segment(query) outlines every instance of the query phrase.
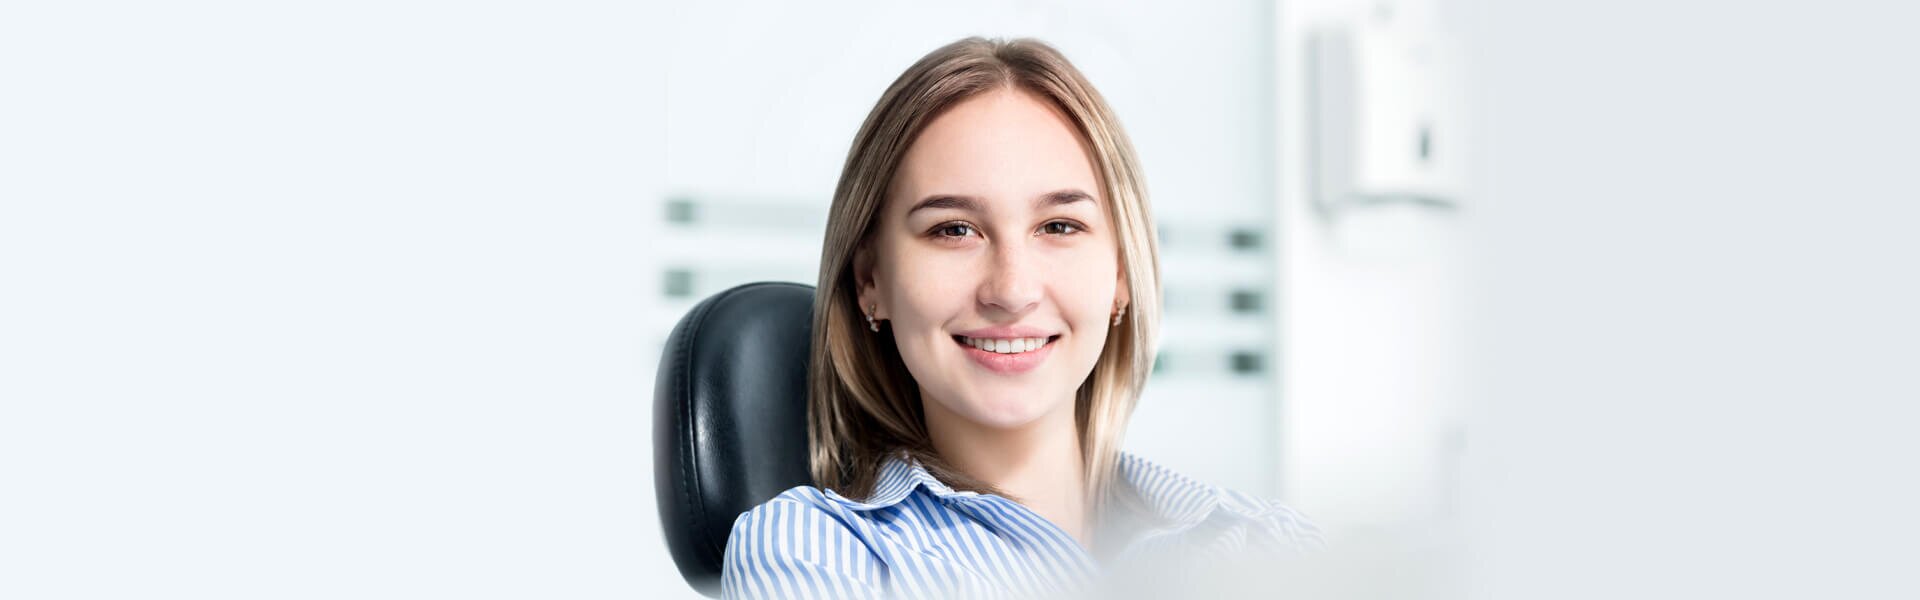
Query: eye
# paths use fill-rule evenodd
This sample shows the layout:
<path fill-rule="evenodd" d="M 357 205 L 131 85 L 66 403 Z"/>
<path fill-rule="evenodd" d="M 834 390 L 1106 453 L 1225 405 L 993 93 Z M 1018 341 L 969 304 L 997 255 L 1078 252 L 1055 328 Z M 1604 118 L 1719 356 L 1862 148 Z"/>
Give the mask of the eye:
<path fill-rule="evenodd" d="M 936 236 L 947 238 L 962 238 L 967 237 L 975 233 L 975 229 L 969 224 L 958 222 L 952 222 L 937 226 L 933 231 Z"/>
<path fill-rule="evenodd" d="M 1081 227 L 1073 223 L 1064 221 L 1053 221 L 1043 225 L 1041 229 L 1042 233 L 1053 235 L 1070 235 L 1084 230 Z"/>

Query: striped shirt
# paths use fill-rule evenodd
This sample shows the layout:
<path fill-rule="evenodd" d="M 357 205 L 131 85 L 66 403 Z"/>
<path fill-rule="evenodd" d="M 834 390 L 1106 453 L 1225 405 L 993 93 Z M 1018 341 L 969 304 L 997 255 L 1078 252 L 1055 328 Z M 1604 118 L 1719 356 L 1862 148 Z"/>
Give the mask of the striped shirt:
<path fill-rule="evenodd" d="M 1287 554 L 1321 546 L 1319 531 L 1299 514 L 1279 504 L 1239 492 L 1202 484 L 1122 451 L 1113 506 L 1100 528 L 1098 548 L 1090 551 L 1062 529 L 1021 504 L 1001 496 L 952 490 L 912 459 L 897 455 L 884 463 L 873 493 L 864 502 L 847 498 L 809 485 L 792 488 L 736 518 L 724 555 L 721 598 L 1061 597 L 1103 590 L 1142 595 L 1138 582 L 1178 580 L 1159 575 L 1182 567 L 1272 551 Z M 1132 575 L 1130 583 L 1120 584 L 1107 573 Z"/>

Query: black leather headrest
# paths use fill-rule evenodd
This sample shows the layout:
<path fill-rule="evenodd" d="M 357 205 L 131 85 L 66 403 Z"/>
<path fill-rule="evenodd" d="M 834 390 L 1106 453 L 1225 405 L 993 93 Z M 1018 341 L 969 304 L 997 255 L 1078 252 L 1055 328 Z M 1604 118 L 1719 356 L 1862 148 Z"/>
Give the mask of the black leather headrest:
<path fill-rule="evenodd" d="M 654 415 L 655 484 L 661 519 L 672 557 L 688 583 L 705 595 L 718 596 L 722 556 L 736 516 L 794 486 L 810 483 L 805 415 L 814 287 L 800 284 L 764 282 L 737 286 L 698 303 L 675 327 L 664 350 L 656 381 Z"/>

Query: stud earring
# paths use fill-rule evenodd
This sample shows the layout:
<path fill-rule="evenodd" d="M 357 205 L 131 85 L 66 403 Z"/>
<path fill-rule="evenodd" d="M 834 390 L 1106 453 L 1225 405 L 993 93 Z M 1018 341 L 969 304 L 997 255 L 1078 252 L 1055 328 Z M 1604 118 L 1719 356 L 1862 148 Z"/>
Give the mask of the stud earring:
<path fill-rule="evenodd" d="M 873 305 L 868 307 L 866 318 L 871 331 L 878 332 L 879 328 L 875 319 L 875 313 L 877 309 L 877 305 Z"/>
<path fill-rule="evenodd" d="M 1120 306 L 1114 316 L 1112 324 L 1115 328 L 1119 325 L 1125 313 L 1126 307 Z"/>

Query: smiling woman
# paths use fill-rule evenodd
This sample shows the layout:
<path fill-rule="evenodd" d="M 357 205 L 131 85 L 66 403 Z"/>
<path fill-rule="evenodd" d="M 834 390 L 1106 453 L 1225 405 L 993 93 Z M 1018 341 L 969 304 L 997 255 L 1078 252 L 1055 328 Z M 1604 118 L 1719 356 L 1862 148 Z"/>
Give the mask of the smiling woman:
<path fill-rule="evenodd" d="M 1263 550 L 1291 550 L 1318 542 L 1314 528 L 1279 504 L 1195 482 L 1119 450 L 1125 427 L 1152 363 L 1161 294 L 1152 221 L 1135 153 L 1104 100 L 1062 54 L 1038 41 L 966 39 L 933 51 L 891 84 L 856 136 L 831 206 L 815 304 L 809 416 L 814 486 L 799 486 L 740 516 L 726 548 L 722 594 L 729 597 L 1062 594 L 1085 590 L 1104 571 L 1150 565 L 1167 567 L 1171 556 L 1232 558 Z"/>

